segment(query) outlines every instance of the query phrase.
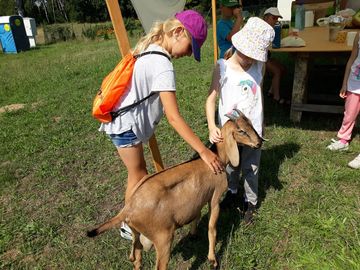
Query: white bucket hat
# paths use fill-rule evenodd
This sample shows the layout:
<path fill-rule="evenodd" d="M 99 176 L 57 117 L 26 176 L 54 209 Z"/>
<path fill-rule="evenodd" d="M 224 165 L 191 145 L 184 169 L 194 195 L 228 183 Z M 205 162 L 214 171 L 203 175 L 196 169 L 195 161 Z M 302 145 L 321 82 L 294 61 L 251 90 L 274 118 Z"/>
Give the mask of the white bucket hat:
<path fill-rule="evenodd" d="M 267 62 L 267 57 L 268 49 L 272 42 L 274 38 L 275 34 L 274 29 L 267 23 L 263 20 L 259 18 L 255 17 L 251 17 L 242 29 L 238 32 L 232 36 L 232 43 L 235 48 L 242 53 L 247 56 L 256 60 L 263 62 Z"/>

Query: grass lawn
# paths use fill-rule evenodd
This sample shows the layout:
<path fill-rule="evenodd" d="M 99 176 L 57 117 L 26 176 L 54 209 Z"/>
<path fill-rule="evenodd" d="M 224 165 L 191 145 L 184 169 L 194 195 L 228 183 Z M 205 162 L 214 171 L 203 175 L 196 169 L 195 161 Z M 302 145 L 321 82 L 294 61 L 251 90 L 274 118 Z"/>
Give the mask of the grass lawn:
<path fill-rule="evenodd" d="M 0 54 L 0 108 L 13 104 L 24 104 L 22 109 L 0 113 L 0 269 L 133 269 L 127 257 L 131 243 L 120 238 L 118 230 L 112 230 L 94 240 L 85 236 L 85 231 L 117 213 L 123 204 L 126 171 L 114 148 L 105 135 L 97 131 L 99 125 L 91 116 L 92 100 L 103 78 L 115 65 L 120 57 L 116 40 L 83 42 L 78 41 L 40 46 L 33 50 L 15 55 Z M 222 212 L 218 224 L 218 239 L 216 250 L 222 269 L 360 269 L 360 172 L 349 168 L 345 165 L 360 152 L 359 129 L 354 132 L 355 137 L 348 152 L 331 153 L 324 148 L 336 134 L 342 119 L 341 115 L 305 113 L 300 124 L 294 125 L 289 119 L 289 109 L 273 103 L 265 96 L 266 143 L 263 148 L 259 185 L 260 204 L 255 224 L 247 228 L 243 227 L 238 213 Z M 202 63 L 198 64 L 191 58 L 175 60 L 179 104 L 182 115 L 205 143 L 208 136 L 204 106 L 211 78 L 213 62 L 211 36 L 204 46 Z M 207 209 L 203 209 L 198 239 L 190 241 L 186 236 L 189 228 L 185 227 L 177 231 L 172 249 L 170 269 L 210 269 L 207 260 Z M 188 160 L 194 153 L 163 118 L 156 132 L 159 148 L 166 167 Z M 155 256 L 154 251 L 144 254 L 144 269 L 153 269 Z M 291 70 L 288 77 L 284 78 L 284 89 L 291 89 Z M 146 156 L 150 171 L 154 171 L 147 147 Z"/>

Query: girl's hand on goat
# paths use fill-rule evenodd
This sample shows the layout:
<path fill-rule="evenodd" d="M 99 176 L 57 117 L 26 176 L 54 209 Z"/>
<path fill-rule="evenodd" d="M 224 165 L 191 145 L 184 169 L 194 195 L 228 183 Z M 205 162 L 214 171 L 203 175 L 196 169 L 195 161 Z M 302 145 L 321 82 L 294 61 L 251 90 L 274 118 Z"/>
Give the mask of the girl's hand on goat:
<path fill-rule="evenodd" d="M 215 174 L 223 172 L 224 168 L 218 156 L 210 150 L 206 148 L 205 150 L 200 153 L 199 154 L 201 158 L 209 167 Z"/>
<path fill-rule="evenodd" d="M 209 133 L 209 139 L 211 143 L 216 143 L 221 142 L 223 141 L 223 137 L 222 137 L 220 129 L 218 127 L 214 127 L 216 128 L 211 129 Z"/>

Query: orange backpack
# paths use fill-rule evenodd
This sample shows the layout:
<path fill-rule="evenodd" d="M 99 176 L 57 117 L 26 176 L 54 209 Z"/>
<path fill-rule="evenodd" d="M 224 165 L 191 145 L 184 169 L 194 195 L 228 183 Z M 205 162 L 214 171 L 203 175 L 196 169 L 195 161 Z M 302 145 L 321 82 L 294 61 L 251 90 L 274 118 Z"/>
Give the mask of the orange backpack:
<path fill-rule="evenodd" d="M 112 121 L 123 112 L 127 111 L 139 104 L 151 96 L 153 93 L 146 97 L 134 103 L 119 110 L 114 112 L 112 111 L 114 107 L 118 102 L 121 97 L 129 90 L 128 85 L 131 81 L 135 62 L 139 57 L 150 54 L 158 54 L 167 57 L 170 62 L 170 58 L 167 54 L 157 51 L 149 51 L 136 55 L 132 55 L 132 53 L 128 53 L 118 64 L 113 71 L 108 74 L 103 80 L 100 88 L 93 102 L 93 106 L 92 113 L 93 117 L 104 123 L 107 123 Z"/>

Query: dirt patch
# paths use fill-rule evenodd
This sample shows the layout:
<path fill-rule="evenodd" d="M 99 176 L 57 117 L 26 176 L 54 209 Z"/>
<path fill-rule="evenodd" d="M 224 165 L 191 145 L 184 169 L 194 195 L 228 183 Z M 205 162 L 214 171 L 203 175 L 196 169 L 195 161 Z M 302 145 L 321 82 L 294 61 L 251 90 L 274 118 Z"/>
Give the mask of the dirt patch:
<path fill-rule="evenodd" d="M 9 161 L 4 161 L 6 162 L 2 162 L 0 165 L 0 168 L 3 168 L 8 166 L 12 163 Z"/>
<path fill-rule="evenodd" d="M 0 107 L 0 115 L 1 113 L 17 111 L 25 108 L 26 104 L 20 103 L 16 104 L 14 104 L 6 105 L 2 107 Z M 31 105 L 30 105 L 32 109 L 37 108 L 40 104 L 41 106 L 41 102 L 33 102 L 35 103 L 31 103 Z"/>
<path fill-rule="evenodd" d="M 0 108 L 0 113 L 9 112 L 16 111 L 24 108 L 25 106 L 25 104 L 20 103 L 18 104 L 14 104 L 8 105 L 1 107 Z"/>
<path fill-rule="evenodd" d="M 0 255 L 1 260 L 9 262 L 11 261 L 15 261 L 18 257 L 18 256 L 22 254 L 20 250 L 16 249 L 12 249 L 7 251 L 1 256 Z"/>
<path fill-rule="evenodd" d="M 277 254 L 282 254 L 288 249 L 289 237 L 289 233 L 287 229 L 284 233 L 283 237 L 276 243 L 273 249 L 273 252 Z"/>

